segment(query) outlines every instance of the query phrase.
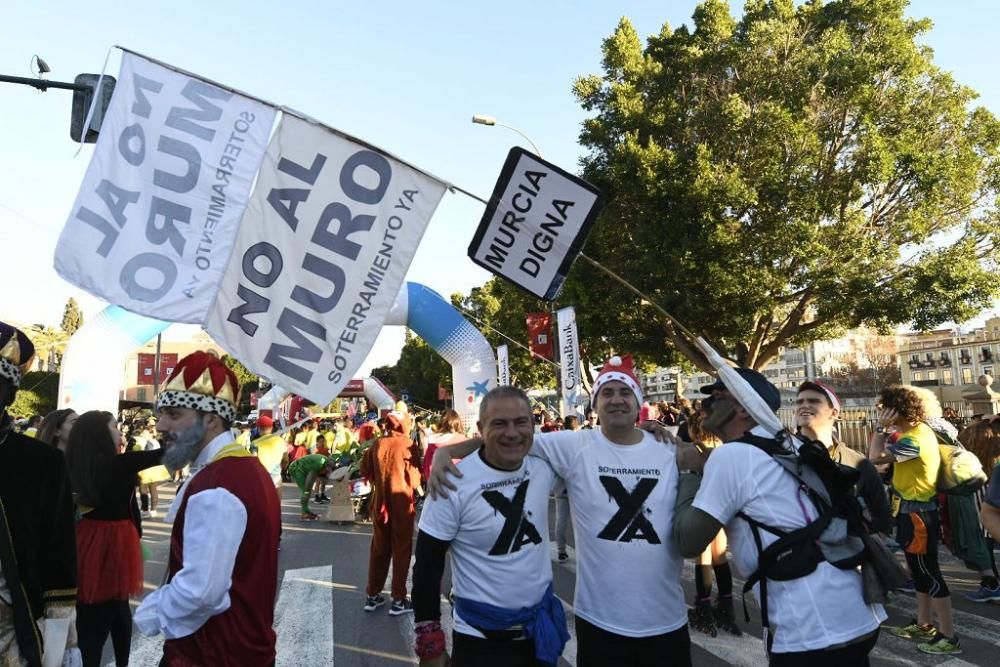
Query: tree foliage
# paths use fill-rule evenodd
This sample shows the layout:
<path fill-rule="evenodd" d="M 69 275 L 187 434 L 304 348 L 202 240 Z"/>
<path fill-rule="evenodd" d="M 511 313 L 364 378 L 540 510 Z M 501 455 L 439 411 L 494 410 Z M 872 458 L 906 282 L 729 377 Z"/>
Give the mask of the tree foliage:
<path fill-rule="evenodd" d="M 791 0 L 749 0 L 742 19 L 733 18 L 726 0 L 707 0 L 694 11 L 692 28 L 665 26 L 644 44 L 626 18 L 603 44 L 603 74 L 578 78 L 573 91 L 588 114 L 579 139 L 589 152 L 582 160 L 582 175 L 608 195 L 608 205 L 585 245 L 585 252 L 626 277 L 699 335 L 742 364 L 761 368 L 785 346 L 799 346 L 863 324 L 883 331 L 908 322 L 921 329 L 974 317 L 1000 293 L 996 256 L 1000 235 L 997 196 L 1000 174 L 1000 123 L 991 112 L 971 105 L 977 94 L 934 65 L 931 50 L 918 41 L 931 23 L 904 16 L 905 0 L 813 0 L 797 5 Z M 647 360 L 666 363 L 673 347 L 704 369 L 708 366 L 688 336 L 592 268 L 577 261 L 564 291 L 592 330 L 607 336 L 606 347 L 634 351 Z"/>
<path fill-rule="evenodd" d="M 526 313 L 548 311 L 550 306 L 526 293 L 510 283 L 500 278 L 492 278 L 481 287 L 473 288 L 468 295 L 454 294 L 451 298 L 452 303 L 484 336 L 494 349 L 500 345 L 507 344 L 511 384 L 527 388 L 547 388 L 555 386 L 555 367 L 543 360 L 531 356 L 526 347 L 529 342 L 526 320 Z"/>
<path fill-rule="evenodd" d="M 258 389 L 260 380 L 259 376 L 255 374 L 246 367 L 237 359 L 229 355 L 223 355 L 221 358 L 222 363 L 228 368 L 232 370 L 240 384 L 241 389 L 237 411 L 242 414 L 247 414 L 251 411 L 250 404 L 250 397 L 252 393 Z"/>
<path fill-rule="evenodd" d="M 433 349 L 418 336 L 411 336 L 403 346 L 399 359 L 395 367 L 398 390 L 406 389 L 414 403 L 421 407 L 438 409 L 444 407 L 444 403 L 438 400 L 438 386 L 451 387 L 451 369 L 447 362 Z"/>
<path fill-rule="evenodd" d="M 33 371 L 24 374 L 14 401 L 8 411 L 14 418 L 28 418 L 35 415 L 43 416 L 56 409 L 58 400 L 59 374 L 53 372 Z"/>
<path fill-rule="evenodd" d="M 78 304 L 74 298 L 70 297 L 67 302 L 64 308 L 64 312 L 61 324 L 61 328 L 67 335 L 71 336 L 84 325 L 83 314 Z"/>
<path fill-rule="evenodd" d="M 398 394 L 401 388 L 398 381 L 396 366 L 382 366 L 371 369 L 371 376 L 377 379 L 393 392 Z"/>

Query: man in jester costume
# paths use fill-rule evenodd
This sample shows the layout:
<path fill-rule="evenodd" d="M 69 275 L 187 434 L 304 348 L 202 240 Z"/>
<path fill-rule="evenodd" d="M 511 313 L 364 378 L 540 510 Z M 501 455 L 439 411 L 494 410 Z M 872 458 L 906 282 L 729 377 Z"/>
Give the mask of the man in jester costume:
<path fill-rule="evenodd" d="M 136 626 L 146 635 L 164 634 L 164 655 L 160 666 L 185 667 L 198 665 L 260 667 L 274 664 L 276 636 L 272 628 L 276 589 L 280 513 L 274 484 L 257 459 L 233 438 L 230 427 L 235 417 L 240 387 L 235 375 L 214 354 L 198 351 L 182 359 L 175 368 L 157 402 L 159 439 L 165 450 L 163 462 L 171 471 L 190 464 L 191 476 L 179 492 L 166 518 L 173 525 L 166 583 L 145 599 L 134 615 Z"/>

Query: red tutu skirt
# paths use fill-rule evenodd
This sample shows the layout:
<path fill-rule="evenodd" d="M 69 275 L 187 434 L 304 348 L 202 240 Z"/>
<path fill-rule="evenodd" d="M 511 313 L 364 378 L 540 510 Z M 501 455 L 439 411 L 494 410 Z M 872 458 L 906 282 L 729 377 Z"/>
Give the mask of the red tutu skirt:
<path fill-rule="evenodd" d="M 88 519 L 84 516 L 77 525 L 78 581 L 78 602 L 90 604 L 114 600 L 124 600 L 141 593 L 143 589 L 143 568 L 140 541 L 134 522 L 127 519 L 110 521 Z"/>

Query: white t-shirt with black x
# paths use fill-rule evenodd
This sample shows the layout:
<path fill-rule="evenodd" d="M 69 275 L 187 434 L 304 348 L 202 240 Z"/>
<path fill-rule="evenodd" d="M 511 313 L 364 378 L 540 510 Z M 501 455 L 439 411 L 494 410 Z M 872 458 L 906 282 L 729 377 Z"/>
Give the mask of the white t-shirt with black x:
<path fill-rule="evenodd" d="M 453 591 L 456 596 L 510 609 L 533 606 L 539 602 L 552 579 L 548 531 L 548 500 L 557 479 L 551 466 L 538 458 L 526 457 L 518 470 L 506 471 L 492 467 L 484 461 L 481 448 L 478 453 L 467 457 L 457 465 L 464 477 L 453 479 L 458 489 L 445 498 L 430 499 L 425 503 L 418 529 L 437 539 L 450 542 Z M 455 613 L 455 631 L 476 637 L 484 636 Z"/>
<path fill-rule="evenodd" d="M 557 474 L 564 479 L 569 493 L 576 546 L 577 566 L 575 615 L 609 632 L 630 637 L 646 637 L 672 632 L 687 624 L 687 612 L 681 584 L 682 557 L 670 537 L 677 490 L 676 448 L 671 444 L 658 442 L 650 433 L 643 433 L 643 441 L 634 445 L 618 445 L 607 439 L 598 429 L 535 434 L 531 454 L 548 460 Z"/>
<path fill-rule="evenodd" d="M 798 481 L 761 449 L 753 445 L 739 441 L 727 443 L 714 449 L 706 464 L 702 483 L 692 504 L 724 525 L 737 572 L 745 577 L 757 571 L 759 553 L 749 523 L 736 515 L 740 511 L 757 521 L 787 532 L 806 525 L 818 517 L 819 513 L 802 490 Z M 857 571 L 841 569 L 822 561 L 812 574 L 788 581 L 767 581 L 768 618 L 773 636 L 773 652 L 784 653 L 816 650 L 849 642 L 874 631 L 887 616 L 880 604 L 866 605 L 863 598 L 861 576 Z M 763 529 L 760 533 L 765 548 L 778 538 Z M 764 438 L 769 434 L 758 425 L 750 432 Z M 759 584 L 753 590 L 759 598 Z"/>

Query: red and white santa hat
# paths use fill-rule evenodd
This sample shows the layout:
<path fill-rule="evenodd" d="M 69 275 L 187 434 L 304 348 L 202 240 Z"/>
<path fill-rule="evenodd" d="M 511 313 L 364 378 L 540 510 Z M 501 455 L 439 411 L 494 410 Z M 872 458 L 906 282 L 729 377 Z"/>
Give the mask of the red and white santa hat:
<path fill-rule="evenodd" d="M 592 390 L 592 396 L 595 400 L 602 386 L 610 381 L 620 381 L 629 387 L 635 395 L 639 406 L 643 403 L 643 394 L 637 378 L 634 373 L 633 363 L 631 355 L 612 356 L 602 368 L 594 382 Z"/>

